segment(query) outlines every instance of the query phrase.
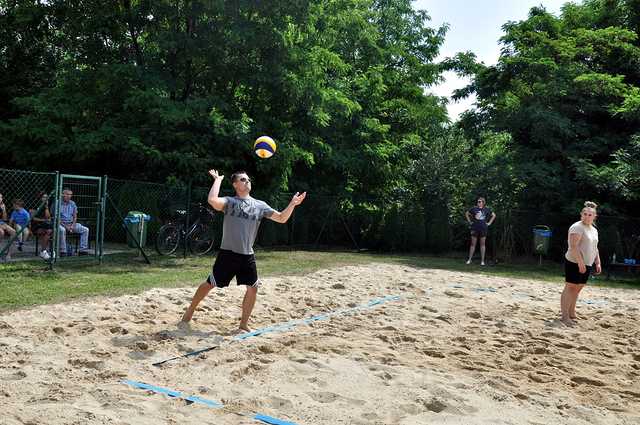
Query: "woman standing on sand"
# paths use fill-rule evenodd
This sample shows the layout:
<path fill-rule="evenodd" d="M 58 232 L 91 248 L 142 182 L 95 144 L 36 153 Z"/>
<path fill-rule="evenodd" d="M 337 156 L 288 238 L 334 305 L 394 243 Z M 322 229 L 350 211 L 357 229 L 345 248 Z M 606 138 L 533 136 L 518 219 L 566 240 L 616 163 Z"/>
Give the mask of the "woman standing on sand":
<path fill-rule="evenodd" d="M 581 220 L 570 226 L 568 233 L 568 249 L 565 255 L 565 287 L 561 296 L 561 321 L 565 324 L 571 326 L 575 324 L 574 320 L 577 319 L 575 309 L 578 296 L 580 292 L 584 287 L 591 273 L 601 274 L 601 263 L 598 248 L 598 232 L 593 223 L 597 215 L 596 211 L 597 203 L 586 201 L 581 212 Z"/>

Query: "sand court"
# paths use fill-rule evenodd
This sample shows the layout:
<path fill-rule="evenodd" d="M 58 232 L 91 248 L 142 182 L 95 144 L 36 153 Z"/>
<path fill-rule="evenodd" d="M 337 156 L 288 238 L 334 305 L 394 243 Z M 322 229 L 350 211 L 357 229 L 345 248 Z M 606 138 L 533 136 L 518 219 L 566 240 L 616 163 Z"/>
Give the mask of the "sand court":
<path fill-rule="evenodd" d="M 197 423 L 254 424 L 253 415 L 261 414 L 298 424 L 550 424 L 631 424 L 640 422 L 640 293 L 633 290 L 587 287 L 578 306 L 579 324 L 571 329 L 557 322 L 562 278 L 556 284 L 396 265 L 373 264 L 322 270 L 308 275 L 265 278 L 254 310 L 252 327 L 267 328 L 335 311 L 347 311 L 376 298 L 398 295 L 398 300 L 239 340 L 234 339 L 244 290 L 234 287 L 212 293 L 203 301 L 188 329 L 175 327 L 197 284 L 177 289 L 155 289 L 133 296 L 98 298 L 5 313 L 0 316 L 0 395 L 3 407 L 3 424 Z M 214 407 L 122 384 L 126 380 L 140 382 L 223 404 Z M 213 346 L 212 350 L 155 367 L 152 363 Z"/>

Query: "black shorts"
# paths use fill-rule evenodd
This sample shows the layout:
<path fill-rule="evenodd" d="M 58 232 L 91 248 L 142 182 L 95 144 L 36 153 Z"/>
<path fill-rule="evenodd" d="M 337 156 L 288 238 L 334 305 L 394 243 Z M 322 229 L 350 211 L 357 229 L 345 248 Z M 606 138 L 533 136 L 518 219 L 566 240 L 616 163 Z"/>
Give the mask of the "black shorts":
<path fill-rule="evenodd" d="M 34 222 L 36 223 L 32 223 L 32 231 L 35 233 L 39 233 L 41 230 L 43 234 L 44 233 L 49 230 L 50 230 L 54 229 L 51 223 L 41 222 Z"/>
<path fill-rule="evenodd" d="M 471 235 L 471 236 L 481 238 L 486 237 L 488 232 L 488 227 L 483 227 L 477 226 L 479 227 L 471 227 L 470 231 Z"/>
<path fill-rule="evenodd" d="M 220 250 L 217 255 L 216 259 L 214 263 L 212 272 L 207 279 L 208 283 L 217 287 L 221 288 L 229 286 L 231 280 L 235 277 L 238 285 L 244 285 L 258 287 L 260 284 L 258 277 L 256 263 L 254 254 L 245 255 L 236 253 L 229 250 Z"/>
<path fill-rule="evenodd" d="M 593 266 L 586 265 L 586 273 L 580 273 L 578 264 L 570 261 L 565 258 L 565 282 L 575 284 L 586 284 L 590 275 L 593 270 Z"/>

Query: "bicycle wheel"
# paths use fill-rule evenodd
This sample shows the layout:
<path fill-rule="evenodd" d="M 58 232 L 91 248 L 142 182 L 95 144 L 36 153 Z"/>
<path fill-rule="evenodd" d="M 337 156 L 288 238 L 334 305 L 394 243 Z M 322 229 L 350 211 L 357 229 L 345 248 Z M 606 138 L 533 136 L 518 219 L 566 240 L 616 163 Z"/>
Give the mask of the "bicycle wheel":
<path fill-rule="evenodd" d="M 212 230 L 207 226 L 200 224 L 193 230 L 189 236 L 188 240 L 189 250 L 195 255 L 204 255 L 208 253 L 213 249 L 214 243 L 214 239 Z"/>
<path fill-rule="evenodd" d="M 178 248 L 180 240 L 180 231 L 179 227 L 173 224 L 166 224 L 159 229 L 156 241 L 156 248 L 157 252 L 161 255 L 169 255 L 174 253 Z"/>

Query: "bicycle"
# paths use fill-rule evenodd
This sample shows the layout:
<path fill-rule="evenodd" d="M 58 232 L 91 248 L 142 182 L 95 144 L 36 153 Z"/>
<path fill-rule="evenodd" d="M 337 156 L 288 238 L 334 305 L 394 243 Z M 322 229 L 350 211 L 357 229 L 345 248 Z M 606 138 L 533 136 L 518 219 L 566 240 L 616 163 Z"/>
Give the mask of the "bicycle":
<path fill-rule="evenodd" d="M 162 226 L 159 230 L 156 239 L 156 251 L 161 255 L 170 255 L 176 252 L 181 242 L 185 242 L 191 253 L 195 255 L 204 255 L 208 253 L 213 249 L 214 243 L 214 238 L 213 231 L 209 224 L 203 221 L 203 217 L 209 218 L 214 215 L 213 211 L 205 207 L 201 204 L 198 204 L 198 213 L 197 217 L 187 230 L 185 230 L 184 219 L 186 212 L 185 210 L 176 210 L 178 218 Z"/>

